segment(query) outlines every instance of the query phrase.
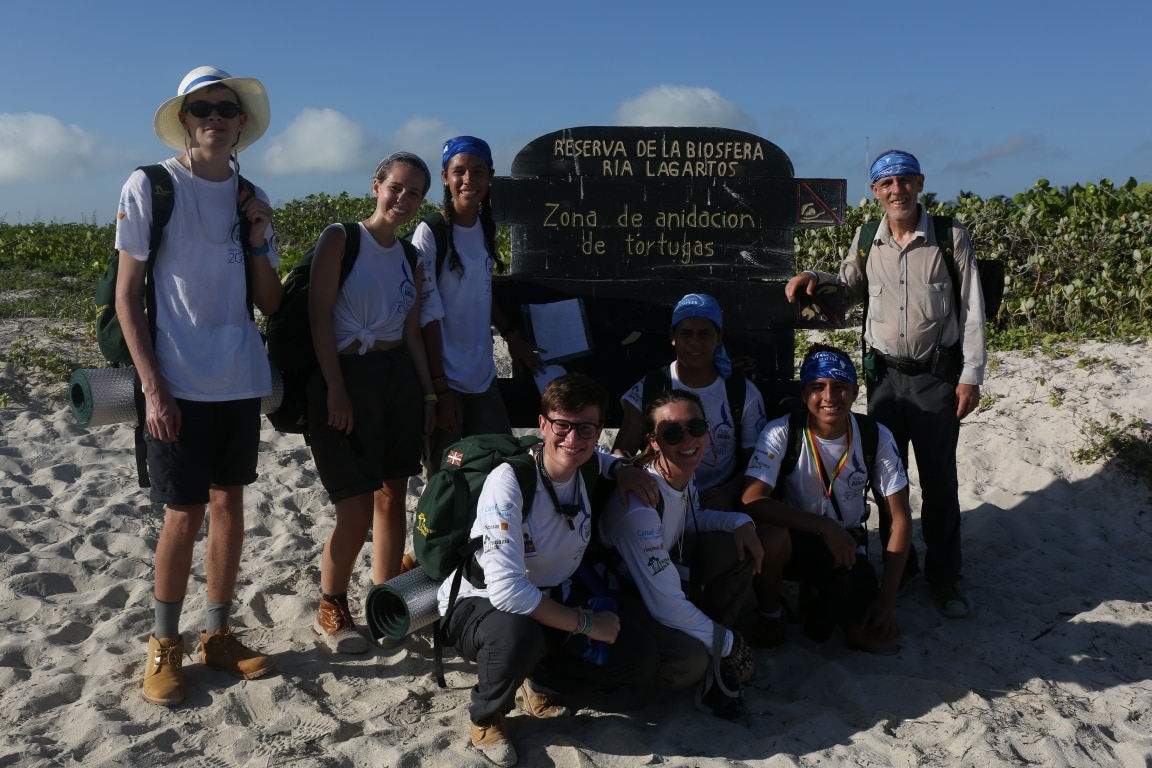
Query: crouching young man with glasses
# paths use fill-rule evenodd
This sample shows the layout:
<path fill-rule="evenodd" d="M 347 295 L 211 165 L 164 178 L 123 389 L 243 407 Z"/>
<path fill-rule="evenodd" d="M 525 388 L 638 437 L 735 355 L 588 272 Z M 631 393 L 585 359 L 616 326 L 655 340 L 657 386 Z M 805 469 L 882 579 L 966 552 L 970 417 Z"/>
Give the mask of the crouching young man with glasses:
<path fill-rule="evenodd" d="M 461 578 L 459 596 L 448 613 L 453 573 L 440 588 L 438 598 L 448 638 L 464 659 L 477 663 L 477 678 L 469 705 L 472 744 L 497 766 L 513 766 L 518 758 L 507 734 L 505 716 L 517 704 L 533 718 L 570 716 L 572 710 L 557 702 L 557 694 L 642 686 L 653 679 L 658 661 L 645 634 L 611 610 L 590 610 L 590 586 L 574 576 L 593 535 L 591 477 L 615 477 L 620 493 L 639 493 L 655 502 L 655 489 L 643 472 L 596 448 L 607 407 L 607 394 L 597 382 L 582 374 L 569 374 L 552 381 L 543 393 L 539 423 L 543 443 L 532 451 L 536 462 L 535 491 L 525 499 L 513 467 L 506 463 L 493 470 L 484 483 L 470 536 L 484 538 L 474 563 L 483 571 L 483 588 Z M 590 464 L 596 473 L 580 470 Z"/>

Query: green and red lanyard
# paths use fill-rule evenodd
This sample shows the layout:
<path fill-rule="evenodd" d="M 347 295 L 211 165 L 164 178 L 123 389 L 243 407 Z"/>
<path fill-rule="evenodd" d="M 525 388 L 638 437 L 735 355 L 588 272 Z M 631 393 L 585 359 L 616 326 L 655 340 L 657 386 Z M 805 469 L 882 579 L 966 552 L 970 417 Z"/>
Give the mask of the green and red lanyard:
<path fill-rule="evenodd" d="M 806 446 L 820 474 L 821 493 L 823 497 L 822 514 L 826 515 L 830 505 L 842 524 L 844 520 L 834 493 L 834 483 L 847 462 L 852 450 L 852 426 L 851 419 L 848 419 L 847 443 L 844 452 L 836 464 L 834 472 L 830 480 L 822 461 L 821 456 L 808 423 L 806 423 L 804 434 Z"/>

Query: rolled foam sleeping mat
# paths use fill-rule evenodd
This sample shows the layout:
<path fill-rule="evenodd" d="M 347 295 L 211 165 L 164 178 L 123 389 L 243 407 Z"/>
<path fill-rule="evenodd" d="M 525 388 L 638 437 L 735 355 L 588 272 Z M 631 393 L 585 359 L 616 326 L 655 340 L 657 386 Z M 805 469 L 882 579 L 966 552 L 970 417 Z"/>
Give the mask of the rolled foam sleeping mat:
<path fill-rule="evenodd" d="M 88 428 L 110 424 L 136 421 L 133 387 L 135 372 L 132 367 L 114 368 L 78 369 L 73 372 L 69 384 L 69 402 L 73 416 L 80 425 Z M 261 400 L 261 412 L 265 414 L 272 413 L 280 407 L 284 392 L 283 378 L 276 366 L 270 366 L 272 377 L 272 393 Z"/>
<path fill-rule="evenodd" d="M 436 595 L 440 584 L 429 577 L 422 568 L 418 566 L 383 583 L 374 585 L 366 596 L 365 615 L 371 638 L 377 642 L 382 638 L 400 640 L 439 619 L 438 605 Z"/>

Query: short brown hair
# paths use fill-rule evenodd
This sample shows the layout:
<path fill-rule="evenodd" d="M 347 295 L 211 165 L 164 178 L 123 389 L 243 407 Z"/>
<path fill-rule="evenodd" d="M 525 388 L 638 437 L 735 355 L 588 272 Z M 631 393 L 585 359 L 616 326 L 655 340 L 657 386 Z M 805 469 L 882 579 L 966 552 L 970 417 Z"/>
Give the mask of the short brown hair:
<path fill-rule="evenodd" d="M 602 424 L 607 412 L 608 394 L 601 384 L 587 375 L 578 373 L 571 373 L 560 376 L 549 383 L 542 394 L 541 405 L 541 414 L 546 416 L 550 413 L 576 413 L 590 406 L 596 406 L 599 411 L 598 421 Z"/>

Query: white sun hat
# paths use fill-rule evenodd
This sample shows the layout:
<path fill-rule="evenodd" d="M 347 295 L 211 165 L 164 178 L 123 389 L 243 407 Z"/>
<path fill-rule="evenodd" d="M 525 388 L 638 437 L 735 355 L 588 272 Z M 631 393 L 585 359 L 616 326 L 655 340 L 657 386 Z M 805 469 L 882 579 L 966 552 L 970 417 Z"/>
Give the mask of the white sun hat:
<path fill-rule="evenodd" d="M 154 126 L 156 134 L 165 145 L 178 150 L 186 149 L 186 132 L 179 119 L 179 113 L 186 97 L 195 90 L 214 84 L 223 84 L 235 92 L 247 117 L 234 151 L 239 152 L 257 141 L 266 131 L 270 122 L 270 110 L 267 93 L 261 82 L 252 78 L 235 78 L 217 67 L 203 66 L 190 71 L 180 83 L 176 96 L 163 103 L 156 112 Z"/>

